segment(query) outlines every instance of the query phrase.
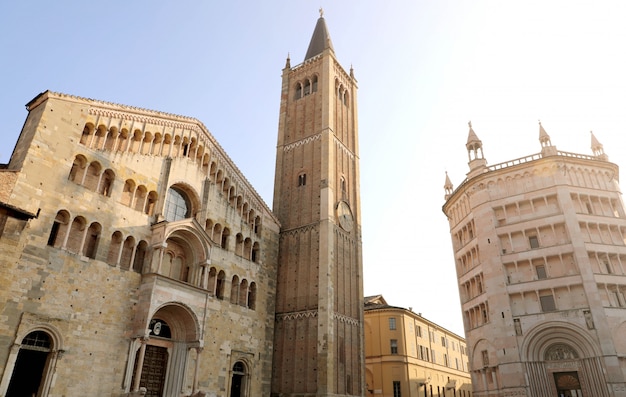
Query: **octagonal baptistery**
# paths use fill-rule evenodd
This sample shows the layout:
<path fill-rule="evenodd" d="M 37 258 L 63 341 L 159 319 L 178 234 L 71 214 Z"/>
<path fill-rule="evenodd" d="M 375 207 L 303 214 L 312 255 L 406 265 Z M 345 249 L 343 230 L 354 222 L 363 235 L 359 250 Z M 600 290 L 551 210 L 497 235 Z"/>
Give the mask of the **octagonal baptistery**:
<path fill-rule="evenodd" d="M 465 180 L 455 189 L 446 175 L 444 212 L 449 220 L 470 362 L 474 396 L 553 396 L 600 397 L 626 395 L 626 300 L 626 216 L 618 184 L 618 166 L 608 161 L 602 146 L 592 134 L 592 156 L 560 151 L 553 144 L 541 124 L 539 130 L 541 153 L 489 166 L 484 158 L 482 144 L 470 125 L 467 145 L 470 170 Z"/>
<path fill-rule="evenodd" d="M 279 223 L 274 215 L 203 124 L 196 119 L 45 91 L 27 104 L 28 116 L 9 163 L 0 167 L 0 268 L 2 313 L 0 327 L 0 395 L 95 395 L 139 395 L 145 390 L 147 396 L 191 395 L 202 392 L 242 396 L 269 395 Z"/>

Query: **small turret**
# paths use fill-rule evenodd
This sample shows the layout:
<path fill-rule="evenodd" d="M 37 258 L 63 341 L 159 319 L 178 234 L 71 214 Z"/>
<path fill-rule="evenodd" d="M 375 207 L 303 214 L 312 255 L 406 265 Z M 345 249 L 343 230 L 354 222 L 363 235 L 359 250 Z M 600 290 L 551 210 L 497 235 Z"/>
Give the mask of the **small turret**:
<path fill-rule="evenodd" d="M 486 166 L 487 162 L 483 155 L 482 143 L 475 133 L 470 122 L 468 122 L 469 128 L 468 138 L 467 140 L 466 147 L 468 151 L 469 164 L 470 172 L 466 175 L 470 178 L 484 172 L 486 172 L 487 168 Z"/>
<path fill-rule="evenodd" d="M 444 198 L 446 201 L 450 197 L 454 190 L 453 184 L 452 183 L 448 175 L 447 170 L 445 179 L 444 188 L 445 194 Z"/>
<path fill-rule="evenodd" d="M 543 127 L 540 120 L 539 122 L 539 139 L 542 149 L 541 151 L 542 157 L 545 157 L 557 154 L 557 148 L 551 144 L 550 137 Z"/>
<path fill-rule="evenodd" d="M 597 158 L 604 161 L 608 161 L 608 155 L 605 154 L 603 149 L 603 145 L 598 141 L 592 131 L 590 132 L 591 136 L 591 148 L 594 156 L 599 157 Z"/>

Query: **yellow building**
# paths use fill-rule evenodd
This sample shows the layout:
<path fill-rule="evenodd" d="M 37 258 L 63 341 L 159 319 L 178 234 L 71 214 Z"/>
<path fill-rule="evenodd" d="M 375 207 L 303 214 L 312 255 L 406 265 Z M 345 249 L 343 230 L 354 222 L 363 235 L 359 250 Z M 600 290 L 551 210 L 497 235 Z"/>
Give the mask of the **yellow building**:
<path fill-rule="evenodd" d="M 471 396 L 471 383 L 468 371 L 468 359 L 465 339 L 422 317 L 420 313 L 416 313 L 409 309 L 389 305 L 381 295 L 365 297 L 364 326 L 365 334 L 366 376 L 366 396 L 392 397 L 443 396 L 466 397 Z"/>

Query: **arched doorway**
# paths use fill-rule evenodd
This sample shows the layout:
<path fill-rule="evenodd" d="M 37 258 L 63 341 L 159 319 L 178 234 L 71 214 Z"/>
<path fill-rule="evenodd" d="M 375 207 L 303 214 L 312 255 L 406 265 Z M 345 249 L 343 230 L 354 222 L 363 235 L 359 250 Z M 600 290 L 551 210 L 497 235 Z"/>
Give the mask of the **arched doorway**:
<path fill-rule="evenodd" d="M 11 378 L 6 396 L 9 397 L 21 397 L 40 396 L 43 383 L 46 365 L 49 360 L 49 356 L 52 349 L 52 339 L 45 331 L 35 331 L 26 335 L 23 339 L 17 357 Z"/>
<path fill-rule="evenodd" d="M 198 345 L 199 330 L 197 318 L 189 308 L 179 303 L 172 302 L 160 307 L 152 316 L 148 324 L 149 336 L 135 342 L 138 348 L 130 358 L 130 362 L 134 363 L 130 391 L 137 392 L 142 388 L 146 389 L 145 396 L 154 397 L 177 395 L 182 390 L 195 386 L 195 380 L 187 375 L 187 371 L 192 370 L 188 365 L 189 350 Z"/>
<path fill-rule="evenodd" d="M 171 348 L 171 332 L 168 324 L 163 319 L 153 318 L 149 325 L 150 335 L 154 335 L 155 338 L 152 343 L 156 342 L 158 337 L 159 344 L 147 344 L 145 347 L 142 370 L 139 382 L 139 387 L 144 387 L 147 391 L 145 397 L 159 397 L 163 394 L 169 356 L 168 348 Z M 134 374 L 137 372 L 138 358 L 135 362 Z"/>
<path fill-rule="evenodd" d="M 244 363 L 238 360 L 233 366 L 232 371 L 231 388 L 230 397 L 245 397 L 245 383 L 246 369 Z"/>

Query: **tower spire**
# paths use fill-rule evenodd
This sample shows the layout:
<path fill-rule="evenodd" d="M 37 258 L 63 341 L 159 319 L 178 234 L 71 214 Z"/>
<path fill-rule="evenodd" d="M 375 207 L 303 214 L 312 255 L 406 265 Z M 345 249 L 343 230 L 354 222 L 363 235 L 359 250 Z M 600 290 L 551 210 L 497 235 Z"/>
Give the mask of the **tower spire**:
<path fill-rule="evenodd" d="M 307 52 L 306 51 L 305 61 L 318 55 L 322 53 L 324 50 L 329 49 L 334 52 L 334 50 L 326 24 L 323 16 L 324 12 L 322 8 L 319 8 L 320 16 L 317 21 Z"/>

